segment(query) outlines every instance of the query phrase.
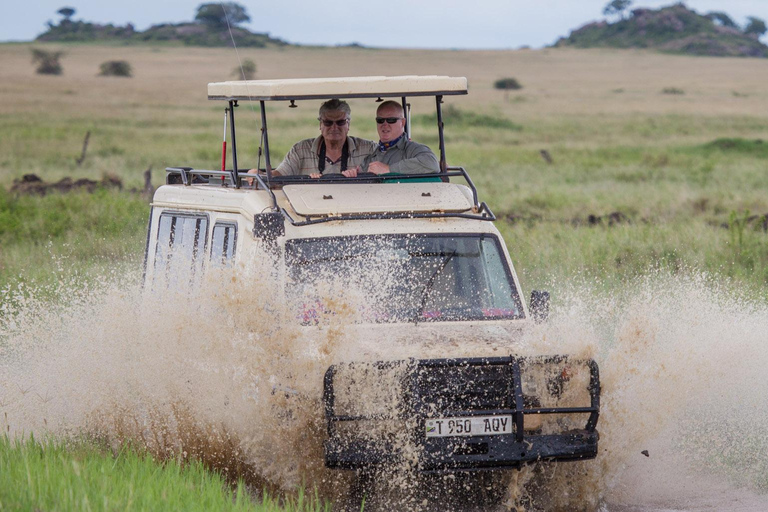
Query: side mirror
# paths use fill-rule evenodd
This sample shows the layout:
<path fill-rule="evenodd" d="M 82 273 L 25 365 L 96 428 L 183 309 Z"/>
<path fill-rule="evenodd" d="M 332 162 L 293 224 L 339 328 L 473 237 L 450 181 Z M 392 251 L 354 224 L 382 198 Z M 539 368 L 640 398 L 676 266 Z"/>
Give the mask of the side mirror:
<path fill-rule="evenodd" d="M 532 290 L 529 306 L 530 312 L 535 322 L 540 323 L 544 322 L 548 319 L 550 295 L 548 291 L 544 291 Z"/>

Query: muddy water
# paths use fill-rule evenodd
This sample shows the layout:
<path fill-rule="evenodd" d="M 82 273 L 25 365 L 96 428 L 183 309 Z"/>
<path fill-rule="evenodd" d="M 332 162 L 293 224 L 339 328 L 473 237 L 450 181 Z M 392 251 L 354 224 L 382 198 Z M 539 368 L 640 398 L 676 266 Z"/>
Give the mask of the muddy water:
<path fill-rule="evenodd" d="M 242 269 L 210 276 L 194 291 L 142 290 L 134 276 L 105 278 L 102 285 L 63 284 L 56 299 L 35 290 L 3 292 L 0 331 L 0 424 L 10 435 L 94 436 L 117 447 L 126 440 L 138 441 L 159 457 L 198 457 L 221 471 L 248 479 L 255 487 L 288 490 L 302 482 L 318 487 L 323 495 L 336 500 L 348 493 L 352 475 L 324 470 L 322 459 L 323 425 L 321 395 L 323 373 L 329 365 L 339 361 L 426 357 L 567 353 L 596 358 L 601 368 L 602 400 L 600 453 L 597 460 L 509 472 L 488 485 L 503 486 L 508 505 L 526 493 L 540 508 L 550 510 L 655 511 L 678 510 L 768 510 L 768 381 L 763 376 L 768 363 L 768 307 L 739 297 L 704 277 L 685 278 L 657 275 L 627 285 L 622 293 L 604 294 L 582 285 L 562 287 L 550 323 L 522 332 L 496 325 L 449 329 L 444 324 L 356 327 L 358 297 L 329 288 L 323 300 L 329 313 L 320 315 L 318 327 L 298 326 L 295 310 L 280 303 L 268 282 L 242 278 Z M 443 509 L 441 488 L 456 487 L 454 479 L 432 481 L 433 496 L 413 492 L 415 477 L 406 471 L 393 471 L 386 509 Z"/>

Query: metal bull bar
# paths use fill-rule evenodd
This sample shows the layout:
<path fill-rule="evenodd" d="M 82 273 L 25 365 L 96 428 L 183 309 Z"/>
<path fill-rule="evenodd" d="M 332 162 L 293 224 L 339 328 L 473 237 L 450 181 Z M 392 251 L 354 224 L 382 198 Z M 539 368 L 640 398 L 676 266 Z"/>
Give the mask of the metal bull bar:
<path fill-rule="evenodd" d="M 541 460 L 566 461 L 590 459 L 597 456 L 600 387 L 598 365 L 591 359 L 569 360 L 568 356 L 526 357 L 506 357 L 413 360 L 331 366 L 326 372 L 324 382 L 324 401 L 329 439 L 325 442 L 325 462 L 327 467 L 339 469 L 361 469 L 396 463 L 404 446 L 386 439 L 367 439 L 365 435 L 349 437 L 339 427 L 380 421 L 399 422 L 409 445 L 418 453 L 418 469 L 423 472 L 460 471 L 512 468 Z M 339 372 L 349 368 L 366 371 L 385 371 L 397 365 L 406 367 L 401 385 L 402 407 L 370 414 L 337 414 L 334 382 Z M 575 407 L 543 407 L 531 402 L 531 397 L 523 395 L 523 372 L 537 364 L 584 366 L 589 369 L 589 406 Z M 443 437 L 426 437 L 426 421 L 431 418 L 469 418 L 478 417 L 511 416 L 515 427 L 511 434 Z M 583 427 L 556 433 L 526 432 L 524 426 L 526 415 L 588 415 Z M 545 392 L 552 394 L 559 392 L 554 387 Z M 347 388 L 343 392 L 355 392 Z"/>

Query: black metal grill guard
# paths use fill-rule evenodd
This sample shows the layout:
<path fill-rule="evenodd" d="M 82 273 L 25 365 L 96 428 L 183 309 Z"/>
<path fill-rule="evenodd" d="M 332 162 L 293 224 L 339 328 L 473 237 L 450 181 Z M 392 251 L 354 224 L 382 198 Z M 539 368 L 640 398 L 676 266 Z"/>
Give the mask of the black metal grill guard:
<path fill-rule="evenodd" d="M 588 365 L 590 373 L 589 391 L 590 407 L 525 408 L 520 368 L 528 361 L 560 363 L 569 361 L 567 356 L 528 358 L 511 356 L 509 357 L 441 359 L 416 360 L 408 363 L 416 369 L 410 379 L 406 409 L 394 416 L 410 420 L 409 441 L 415 445 L 419 454 L 418 469 L 423 472 L 481 470 L 519 467 L 527 463 L 543 460 L 571 461 L 596 458 L 599 435 L 596 429 L 599 413 L 600 386 L 598 366 L 592 359 L 572 361 Z M 514 433 L 509 435 L 428 438 L 424 435 L 426 418 L 436 416 L 427 414 L 428 390 L 423 389 L 417 377 L 422 369 L 453 367 L 472 368 L 506 367 L 512 407 L 502 409 L 440 410 L 439 417 L 454 417 L 512 415 L 515 426 Z M 394 463 L 399 457 L 398 450 L 388 442 L 340 439 L 336 431 L 336 424 L 340 422 L 381 419 L 388 416 L 344 416 L 334 414 L 334 396 L 333 383 L 337 366 L 330 366 L 324 377 L 324 400 L 329 439 L 325 443 L 325 464 L 330 469 L 363 469 Z M 548 434 L 525 433 L 523 426 L 524 416 L 534 414 L 589 414 L 583 429 L 566 431 L 556 435 Z"/>

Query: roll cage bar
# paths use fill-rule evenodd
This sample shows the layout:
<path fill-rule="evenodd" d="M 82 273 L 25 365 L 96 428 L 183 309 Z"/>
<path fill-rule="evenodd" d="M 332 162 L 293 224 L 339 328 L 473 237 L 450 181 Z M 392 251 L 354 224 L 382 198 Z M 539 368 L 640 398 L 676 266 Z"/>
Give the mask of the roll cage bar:
<path fill-rule="evenodd" d="M 299 226 L 340 219 L 379 218 L 406 218 L 457 217 L 493 221 L 497 219 L 485 202 L 479 202 L 476 187 L 463 167 L 448 167 L 446 156 L 442 105 L 444 95 L 467 95 L 466 79 L 447 77 L 370 77 L 357 79 L 328 79 L 284 80 L 247 82 L 229 82 L 209 84 L 209 100 L 226 100 L 229 106 L 224 110 L 228 115 L 233 169 L 229 170 L 199 170 L 187 167 L 167 167 L 166 182 L 188 185 L 199 183 L 219 184 L 236 188 L 249 187 L 265 190 L 270 194 L 273 211 L 280 212 L 294 225 Z M 375 98 L 378 103 L 385 98 L 398 98 L 406 115 L 406 134 L 410 136 L 410 105 L 407 97 L 434 96 L 435 100 L 439 145 L 439 174 L 399 175 L 395 177 L 360 176 L 353 178 L 325 176 L 320 181 L 324 183 L 348 183 L 353 182 L 378 183 L 420 180 L 432 178 L 447 182 L 452 177 L 462 177 L 469 186 L 473 195 L 473 206 L 470 213 L 397 213 L 310 217 L 305 217 L 305 221 L 296 221 L 283 209 L 279 208 L 273 188 L 288 184 L 308 183 L 307 176 L 274 176 L 270 158 L 266 101 L 289 101 L 289 107 L 294 107 L 297 100 L 311 100 L 363 98 Z M 240 100 L 260 101 L 261 139 L 258 156 L 265 156 L 265 175 L 239 173 L 237 151 L 235 111 Z M 314 94 L 305 92 L 315 84 L 326 89 L 323 94 Z M 349 81 L 345 89 L 338 84 L 343 81 Z M 327 91 L 328 86 L 333 88 L 333 92 Z"/>
<path fill-rule="evenodd" d="M 271 182 L 273 178 L 272 173 L 273 169 L 270 158 L 268 128 L 266 114 L 266 99 L 259 99 L 261 120 L 261 144 L 259 148 L 259 158 L 263 154 L 265 158 L 265 167 L 267 183 Z M 233 167 L 232 171 L 233 177 L 232 181 L 237 189 L 240 185 L 238 179 L 239 173 L 237 162 L 237 149 L 235 119 L 235 108 L 239 106 L 238 99 L 212 97 L 208 99 L 227 99 L 228 103 L 229 123 L 232 142 L 231 146 Z M 436 102 L 437 123 L 439 143 L 439 164 L 441 172 L 446 172 L 447 168 L 444 135 L 444 126 L 441 106 L 444 94 L 462 94 L 458 92 L 451 92 L 440 94 L 434 94 Z M 399 98 L 407 120 L 406 127 L 406 135 L 410 138 L 410 105 L 407 101 L 407 96 L 403 93 L 394 94 L 344 94 L 333 96 L 335 98 L 377 98 L 377 101 L 383 101 L 383 98 Z M 291 107 L 295 106 L 295 101 L 303 99 L 331 99 L 327 97 L 299 96 L 301 97 L 274 97 L 269 99 L 276 101 L 289 101 Z M 432 96 L 432 93 L 413 93 L 409 96 Z"/>
<path fill-rule="evenodd" d="M 246 174 L 236 175 L 232 170 L 222 171 L 195 169 L 188 167 L 167 167 L 166 172 L 166 183 L 172 184 L 179 183 L 189 186 L 195 184 L 217 184 L 239 188 L 249 188 L 265 190 L 270 194 L 272 212 L 280 212 L 293 226 L 302 226 L 340 220 L 386 219 L 407 218 L 462 218 L 494 222 L 496 217 L 487 204 L 479 201 L 477 189 L 464 167 L 448 167 L 445 172 L 427 175 L 421 174 L 381 177 L 359 176 L 354 178 L 325 176 L 317 180 L 304 176 L 274 177 L 271 182 L 265 180 L 263 176 L 256 174 Z M 345 183 L 391 183 L 403 181 L 424 180 L 425 176 L 447 182 L 451 177 L 459 177 L 464 179 L 472 192 L 473 202 L 470 213 L 454 212 L 396 212 L 349 215 L 351 214 L 304 216 L 304 221 L 297 221 L 283 208 L 279 207 L 273 189 L 282 185 L 308 183 L 318 184 Z M 244 181 L 249 179 L 253 181 L 252 185 Z"/>

